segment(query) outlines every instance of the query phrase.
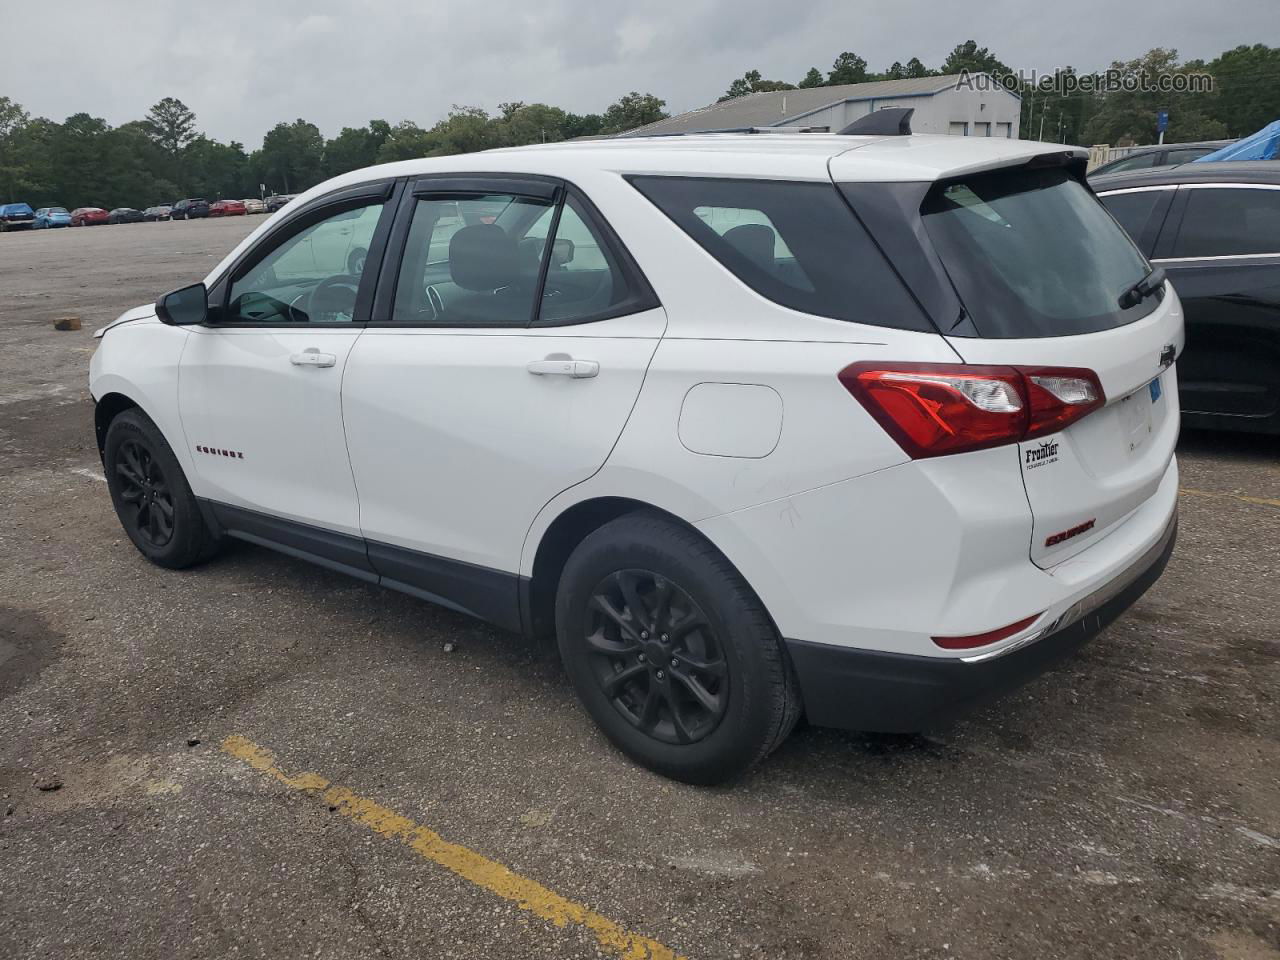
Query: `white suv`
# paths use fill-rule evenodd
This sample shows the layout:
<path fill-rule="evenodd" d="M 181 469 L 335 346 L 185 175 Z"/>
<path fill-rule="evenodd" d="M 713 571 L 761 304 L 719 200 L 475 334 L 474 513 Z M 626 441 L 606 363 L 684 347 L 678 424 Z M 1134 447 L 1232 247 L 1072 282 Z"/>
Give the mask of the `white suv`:
<path fill-rule="evenodd" d="M 780 744 L 803 712 L 815 724 L 876 731 L 921 730 L 1038 671 L 1100 631 L 1159 577 L 1175 540 L 1178 413 L 1174 361 L 1184 339 L 1180 302 L 1086 187 L 1083 153 L 1031 142 L 950 137 L 724 134 L 552 145 L 402 162 L 347 174 L 310 190 L 259 227 L 203 280 L 111 323 L 91 364 L 97 432 L 114 506 L 137 549 L 162 567 L 184 567 L 209 557 L 222 536 L 241 537 L 535 636 L 555 636 L 567 671 L 587 710 L 617 747 L 654 770 L 695 783 L 736 776 Z"/>

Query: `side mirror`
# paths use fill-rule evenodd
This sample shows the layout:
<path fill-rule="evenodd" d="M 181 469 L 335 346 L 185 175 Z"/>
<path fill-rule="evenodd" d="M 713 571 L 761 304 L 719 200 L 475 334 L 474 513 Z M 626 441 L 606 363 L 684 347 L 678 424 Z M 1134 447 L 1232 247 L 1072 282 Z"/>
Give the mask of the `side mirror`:
<path fill-rule="evenodd" d="M 208 293 L 204 283 L 197 283 L 165 294 L 156 302 L 156 314 L 162 322 L 172 325 L 194 325 L 204 323 L 208 315 Z"/>

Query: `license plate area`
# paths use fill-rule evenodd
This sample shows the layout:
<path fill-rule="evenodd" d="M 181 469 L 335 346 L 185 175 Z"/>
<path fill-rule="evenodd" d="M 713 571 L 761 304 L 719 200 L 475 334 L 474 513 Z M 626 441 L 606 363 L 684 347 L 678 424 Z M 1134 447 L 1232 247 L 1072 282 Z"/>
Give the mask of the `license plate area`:
<path fill-rule="evenodd" d="M 1153 408 L 1163 394 L 1159 376 L 1143 387 L 1120 400 L 1118 406 L 1118 412 L 1128 452 L 1133 455 L 1149 440 L 1153 432 Z"/>

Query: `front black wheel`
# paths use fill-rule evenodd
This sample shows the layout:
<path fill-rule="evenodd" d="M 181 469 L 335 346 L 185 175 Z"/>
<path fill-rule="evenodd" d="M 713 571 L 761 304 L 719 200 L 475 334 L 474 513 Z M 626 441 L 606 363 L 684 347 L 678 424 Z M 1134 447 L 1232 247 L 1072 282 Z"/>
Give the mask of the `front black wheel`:
<path fill-rule="evenodd" d="M 157 426 L 139 410 L 127 410 L 115 418 L 108 429 L 104 449 L 104 467 L 113 505 L 127 534 L 141 553 L 159 566 L 174 569 L 186 567 L 205 559 L 217 549 L 217 537 L 209 530 L 178 461 Z"/>
<path fill-rule="evenodd" d="M 691 783 L 714 784 L 739 776 L 784 741 L 797 720 L 800 706 L 797 686 L 771 621 L 753 592 L 724 556 L 698 534 L 658 514 L 636 513 L 617 519 L 585 538 L 567 562 L 557 593 L 557 632 L 562 659 L 583 705 L 613 743 L 638 762 L 666 776 Z"/>

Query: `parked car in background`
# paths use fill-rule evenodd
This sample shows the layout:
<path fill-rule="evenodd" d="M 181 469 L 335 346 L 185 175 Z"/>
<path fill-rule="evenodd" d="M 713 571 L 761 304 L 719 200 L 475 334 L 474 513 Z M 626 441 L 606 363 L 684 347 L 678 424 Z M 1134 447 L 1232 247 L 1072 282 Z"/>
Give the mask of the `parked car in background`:
<path fill-rule="evenodd" d="M 164 221 L 170 219 L 170 213 L 171 209 L 169 205 L 162 204 L 149 207 L 143 211 L 143 219 L 149 222 Z"/>
<path fill-rule="evenodd" d="M 1088 175 L 1090 179 L 1108 174 L 1135 171 L 1190 162 L 1214 152 L 1233 142 L 1233 140 L 1220 140 L 1158 145 L 1136 148 L 1124 156 L 1094 168 Z"/>
<path fill-rule="evenodd" d="M 35 213 L 28 204 L 21 202 L 0 205 L 0 232 L 33 228 Z"/>
<path fill-rule="evenodd" d="M 172 220 L 184 220 L 209 217 L 210 205 L 206 199 L 200 198 L 189 198 L 178 201 L 172 205 L 170 214 Z"/>
<path fill-rule="evenodd" d="M 1005 138 L 721 134 L 498 150 L 354 171 L 304 193 L 197 282 L 130 311 L 103 331 L 89 374 L 107 486 L 124 531 L 141 553 L 162 568 L 188 567 L 211 556 L 225 535 L 269 546 L 558 644 L 567 674 L 588 713 L 623 752 L 664 775 L 706 784 L 739 775 L 783 742 L 803 711 L 811 724 L 898 733 L 927 729 L 1043 670 L 1106 628 L 1160 576 L 1176 541 L 1178 394 L 1174 362 L 1183 342 L 1180 302 L 1084 183 L 1084 151 Z M 1115 667 L 1097 656 L 1074 667 L 1103 683 Z"/>
<path fill-rule="evenodd" d="M 246 208 L 243 202 L 239 200 L 229 199 L 217 201 L 209 205 L 209 217 L 242 216 L 246 214 Z"/>
<path fill-rule="evenodd" d="M 81 207 L 72 211 L 70 218 L 70 227 L 104 224 L 108 222 L 109 213 L 106 209 L 95 207 Z"/>
<path fill-rule="evenodd" d="M 1186 316 L 1187 344 L 1177 363 L 1184 424 L 1194 427 L 1280 434 L 1280 165 L 1272 161 L 1199 163 L 1092 179 L 1089 184 L 1154 265 L 1162 267 L 1180 296 Z"/>
<path fill-rule="evenodd" d="M 108 215 L 108 223 L 112 224 L 133 223 L 142 222 L 144 219 L 144 213 L 134 208 L 124 207 L 112 209 Z"/>
<path fill-rule="evenodd" d="M 266 204 L 263 200 L 255 198 L 247 198 L 242 201 L 244 205 L 247 214 L 263 214 L 267 212 Z"/>
<path fill-rule="evenodd" d="M 65 208 L 58 206 L 36 209 L 33 229 L 59 228 L 69 226 L 71 221 L 71 215 Z"/>
<path fill-rule="evenodd" d="M 273 213 L 281 209 L 294 199 L 296 195 L 274 195 L 266 199 L 265 204 L 267 212 Z"/>

